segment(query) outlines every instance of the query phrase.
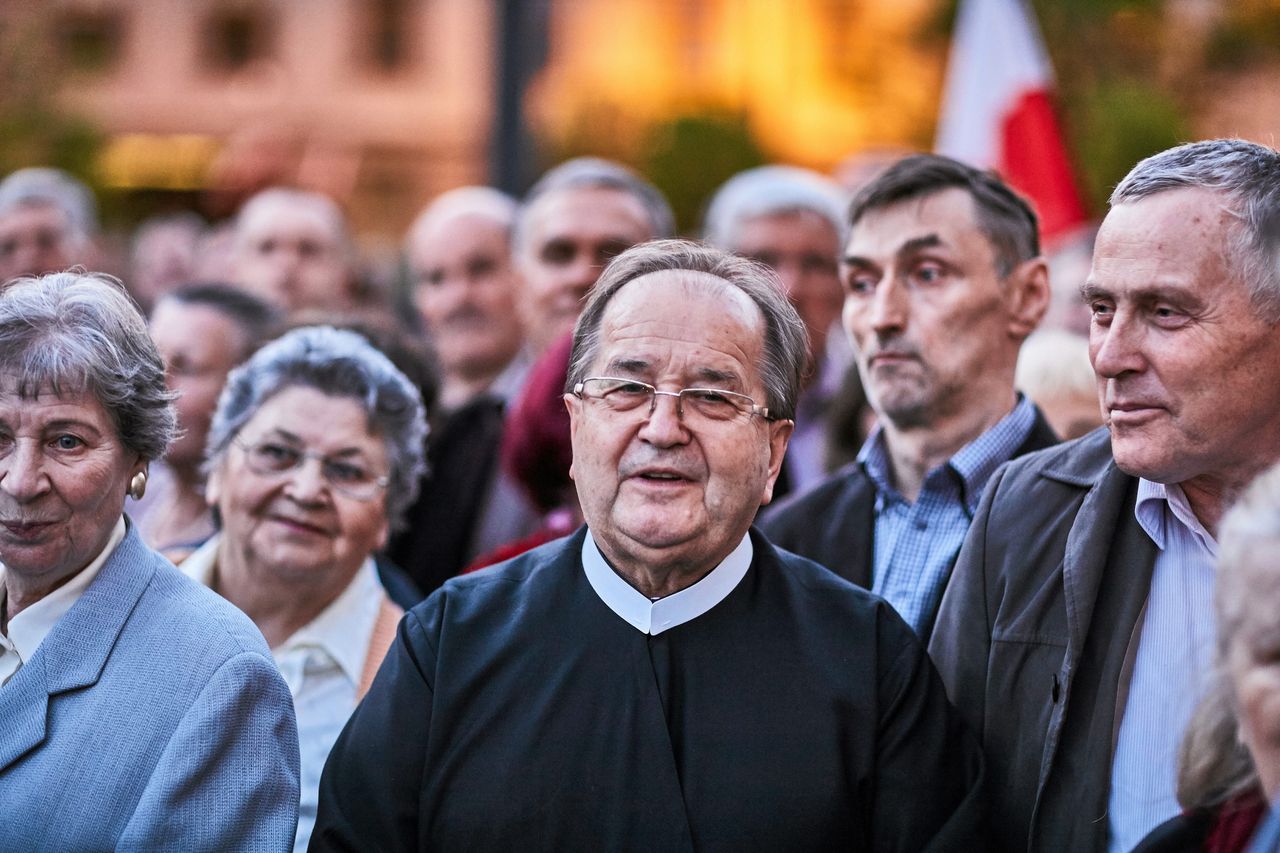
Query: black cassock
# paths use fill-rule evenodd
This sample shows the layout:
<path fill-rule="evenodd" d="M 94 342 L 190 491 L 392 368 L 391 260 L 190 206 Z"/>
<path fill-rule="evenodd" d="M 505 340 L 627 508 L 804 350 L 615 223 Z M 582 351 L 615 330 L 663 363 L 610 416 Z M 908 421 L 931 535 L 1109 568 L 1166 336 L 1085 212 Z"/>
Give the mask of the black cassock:
<path fill-rule="evenodd" d="M 981 850 L 978 747 L 946 700 L 943 688 L 916 636 L 887 604 L 808 561 L 777 550 L 753 530 L 754 563 L 736 589 L 709 612 L 656 636 L 644 635 L 610 610 L 592 589 L 581 567 L 582 530 L 488 571 L 456 578 L 409 613 L 367 697 L 346 726 L 326 763 L 311 850 L 672 850 Z"/>

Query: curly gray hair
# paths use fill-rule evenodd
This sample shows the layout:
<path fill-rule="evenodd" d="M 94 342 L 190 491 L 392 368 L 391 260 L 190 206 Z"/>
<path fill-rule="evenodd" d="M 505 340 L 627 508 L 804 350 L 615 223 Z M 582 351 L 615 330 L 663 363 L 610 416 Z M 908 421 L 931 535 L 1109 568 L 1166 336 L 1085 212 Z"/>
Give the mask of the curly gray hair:
<path fill-rule="evenodd" d="M 95 397 L 108 413 L 124 446 L 148 460 L 162 458 L 176 434 L 176 416 L 172 403 L 175 395 L 166 388 L 164 364 L 147 330 L 147 323 L 118 280 L 106 275 L 72 271 L 16 279 L 0 290 L 0 374 L 15 383 L 16 394 L 27 400 L 51 391 L 56 397 L 85 392 Z"/>
<path fill-rule="evenodd" d="M 363 406 L 372 432 L 384 440 L 390 468 L 385 507 L 392 530 L 401 528 L 405 511 L 415 499 L 425 470 L 425 442 L 427 427 L 420 392 L 387 358 L 358 333 L 325 326 L 296 328 L 258 350 L 248 361 L 230 373 L 213 417 L 206 450 L 206 471 L 216 464 L 240 430 L 266 401 L 289 386 L 309 386 L 331 396 L 353 399 Z"/>

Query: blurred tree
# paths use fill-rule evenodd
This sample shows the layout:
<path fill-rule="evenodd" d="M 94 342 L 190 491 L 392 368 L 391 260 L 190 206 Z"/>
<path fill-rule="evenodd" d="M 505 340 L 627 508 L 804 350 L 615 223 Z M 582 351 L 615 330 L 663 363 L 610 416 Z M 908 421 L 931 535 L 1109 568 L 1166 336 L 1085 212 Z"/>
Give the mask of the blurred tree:
<path fill-rule="evenodd" d="M 710 196 L 723 182 L 736 173 L 766 163 L 766 155 L 752 135 L 744 116 L 728 113 L 704 112 L 676 117 L 655 126 L 645 147 L 647 153 L 641 168 L 666 195 L 673 209 L 680 233 L 692 236 L 698 235 L 705 206 Z"/>

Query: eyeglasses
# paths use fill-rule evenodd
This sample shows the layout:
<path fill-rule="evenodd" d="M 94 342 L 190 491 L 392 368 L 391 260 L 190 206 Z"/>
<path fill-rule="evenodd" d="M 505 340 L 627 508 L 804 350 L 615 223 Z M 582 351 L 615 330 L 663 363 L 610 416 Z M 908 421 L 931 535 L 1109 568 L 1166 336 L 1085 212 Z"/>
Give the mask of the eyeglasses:
<path fill-rule="evenodd" d="M 314 458 L 320 463 L 320 471 L 327 483 L 339 492 L 357 500 L 366 501 L 374 499 L 389 484 L 389 476 L 377 475 L 363 464 L 361 460 L 344 456 L 332 457 L 281 442 L 267 439 L 256 443 L 243 442 L 238 436 L 232 441 L 245 452 L 248 466 L 255 473 L 265 476 L 278 476 L 299 468 L 307 459 Z"/>
<path fill-rule="evenodd" d="M 758 416 L 771 421 L 768 408 L 758 405 L 750 396 L 726 390 L 709 388 L 686 388 L 676 392 L 659 390 L 650 384 L 630 379 L 610 377 L 590 377 L 576 384 L 572 392 L 577 397 L 601 402 L 608 411 L 620 413 L 640 412 L 646 417 L 652 417 L 658 396 L 670 396 L 676 399 L 677 416 L 683 419 L 687 414 L 708 422 L 726 422 Z"/>

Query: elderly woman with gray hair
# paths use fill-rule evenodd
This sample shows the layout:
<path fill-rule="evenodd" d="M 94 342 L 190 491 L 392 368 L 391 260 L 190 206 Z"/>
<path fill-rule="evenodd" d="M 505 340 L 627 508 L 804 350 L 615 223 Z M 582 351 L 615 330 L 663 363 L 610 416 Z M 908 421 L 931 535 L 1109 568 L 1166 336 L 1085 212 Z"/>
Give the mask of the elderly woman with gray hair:
<path fill-rule="evenodd" d="M 242 613 L 183 576 L 144 543 L 123 512 L 126 498 L 144 495 L 148 463 L 164 454 L 176 425 L 162 363 L 138 311 L 115 280 L 70 272 L 13 282 L 0 293 L 0 722 L 0 846 L 15 850 L 282 850 L 294 837 L 298 792 L 298 740 L 289 696 L 260 633 Z"/>
<path fill-rule="evenodd" d="M 184 572 L 214 589 L 250 616 L 264 635 L 293 694 L 301 747 L 302 791 L 296 849 L 305 850 L 314 821 L 319 778 L 330 748 L 372 679 L 393 638 L 402 610 L 394 604 L 379 578 L 372 554 L 383 546 L 414 497 L 424 466 L 425 419 L 417 388 L 360 334 L 326 327 L 298 328 L 265 346 L 229 375 L 208 435 L 206 496 L 221 530 L 181 565 Z"/>

